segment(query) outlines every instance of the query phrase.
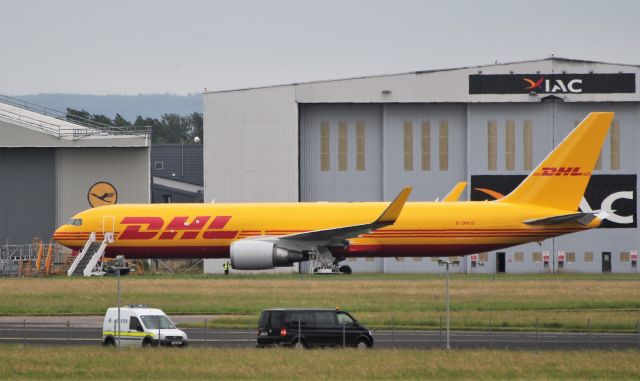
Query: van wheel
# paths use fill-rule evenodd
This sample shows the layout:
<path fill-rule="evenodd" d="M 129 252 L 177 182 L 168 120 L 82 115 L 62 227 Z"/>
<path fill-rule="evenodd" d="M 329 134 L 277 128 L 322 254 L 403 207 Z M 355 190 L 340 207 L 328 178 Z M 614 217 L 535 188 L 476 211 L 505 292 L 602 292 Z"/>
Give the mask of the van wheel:
<path fill-rule="evenodd" d="M 108 337 L 104 340 L 103 344 L 104 346 L 108 346 L 110 347 L 115 346 L 115 341 L 113 337 Z"/>
<path fill-rule="evenodd" d="M 302 340 L 297 338 L 293 345 L 293 348 L 298 349 L 305 349 L 307 348 L 306 343 Z"/>
<path fill-rule="evenodd" d="M 363 338 L 362 338 L 357 341 L 356 348 L 360 350 L 368 349 L 369 348 L 369 344 L 367 340 Z"/>
<path fill-rule="evenodd" d="M 142 347 L 148 347 L 152 345 L 152 341 L 151 338 L 147 337 L 145 337 L 142 342 Z"/>

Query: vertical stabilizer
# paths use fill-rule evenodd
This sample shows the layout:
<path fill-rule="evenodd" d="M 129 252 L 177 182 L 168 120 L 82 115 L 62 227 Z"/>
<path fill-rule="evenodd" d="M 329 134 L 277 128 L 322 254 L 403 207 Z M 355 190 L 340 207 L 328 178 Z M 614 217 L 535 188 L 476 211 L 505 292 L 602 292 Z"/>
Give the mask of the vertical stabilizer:
<path fill-rule="evenodd" d="M 614 116 L 614 112 L 593 112 L 588 115 L 523 181 L 517 188 L 497 202 L 533 204 L 548 207 L 573 211 L 577 210 L 603 145 L 606 136 Z"/>

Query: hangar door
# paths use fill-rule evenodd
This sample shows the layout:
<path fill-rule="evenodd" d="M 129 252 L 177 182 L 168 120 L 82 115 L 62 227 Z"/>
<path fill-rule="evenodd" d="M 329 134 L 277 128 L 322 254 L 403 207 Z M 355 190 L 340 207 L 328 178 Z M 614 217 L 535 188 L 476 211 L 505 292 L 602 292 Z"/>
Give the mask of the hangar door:
<path fill-rule="evenodd" d="M 300 121 L 300 143 L 300 201 L 382 201 L 382 105 L 365 104 L 301 104 L 299 109 Z"/>
<path fill-rule="evenodd" d="M 0 148 L 0 179 L 1 183 L 0 192 L 0 245 L 11 244 L 22 244 L 31 243 L 34 237 L 40 237 L 43 241 L 48 242 L 55 228 L 55 215 L 56 193 L 54 149 L 48 148 Z"/>

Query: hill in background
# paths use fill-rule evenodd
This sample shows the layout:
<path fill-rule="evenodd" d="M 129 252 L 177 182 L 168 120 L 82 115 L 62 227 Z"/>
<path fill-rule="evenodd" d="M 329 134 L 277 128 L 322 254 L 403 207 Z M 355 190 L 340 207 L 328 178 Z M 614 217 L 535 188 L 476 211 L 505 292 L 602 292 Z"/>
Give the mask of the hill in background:
<path fill-rule="evenodd" d="M 194 112 L 202 113 L 202 94 L 190 94 L 185 96 L 168 94 L 148 95 L 92 95 L 70 94 L 37 94 L 33 95 L 13 96 L 15 98 L 38 105 L 64 112 L 68 108 L 87 111 L 92 114 L 105 115 L 111 118 L 115 117 L 116 113 L 120 113 L 126 120 L 133 121 L 139 115 L 147 118 L 159 118 L 164 114 L 174 113 L 180 115 L 188 115 Z"/>

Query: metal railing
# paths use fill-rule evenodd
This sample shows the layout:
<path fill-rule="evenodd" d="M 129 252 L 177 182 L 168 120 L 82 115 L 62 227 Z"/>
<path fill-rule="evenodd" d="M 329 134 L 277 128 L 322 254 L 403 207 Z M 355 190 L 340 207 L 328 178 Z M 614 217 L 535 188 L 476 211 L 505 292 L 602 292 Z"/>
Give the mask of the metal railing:
<path fill-rule="evenodd" d="M 63 112 L 14 98 L 4 95 L 0 95 L 0 102 L 5 104 L 53 118 L 51 122 L 25 115 L 9 110 L 0 109 L 0 114 L 8 118 L 45 131 L 60 138 L 65 138 L 78 139 L 87 137 L 104 136 L 102 137 L 129 135 L 146 137 L 150 135 L 151 131 L 151 126 L 113 126 L 101 123 L 88 119 L 73 115 L 69 115 Z M 79 126 L 79 128 L 70 128 L 63 123 L 57 124 L 55 120 L 71 123 Z"/>

